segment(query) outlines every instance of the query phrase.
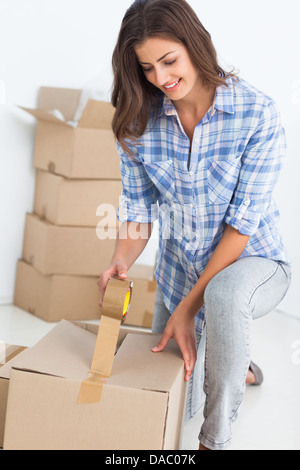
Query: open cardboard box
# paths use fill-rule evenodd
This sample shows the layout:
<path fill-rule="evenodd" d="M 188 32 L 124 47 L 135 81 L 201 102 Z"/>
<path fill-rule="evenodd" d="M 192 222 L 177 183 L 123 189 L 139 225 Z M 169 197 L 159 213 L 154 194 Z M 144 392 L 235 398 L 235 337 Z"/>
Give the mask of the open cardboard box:
<path fill-rule="evenodd" d="M 36 175 L 36 179 L 34 205 L 34 213 L 57 225 L 70 226 L 82 226 L 93 227 L 105 225 L 117 226 L 117 219 L 116 215 L 119 204 L 119 199 L 122 192 L 122 186 L 121 181 L 113 180 L 79 180 L 69 179 L 44 171 L 37 170 Z"/>
<path fill-rule="evenodd" d="M 184 381 L 184 366 L 181 354 L 175 342 L 171 341 L 164 352 L 159 354 L 152 353 L 151 349 L 156 345 L 160 337 L 152 334 L 127 334 L 122 328 L 120 340 L 121 344 L 115 356 L 112 372 L 103 388 L 101 399 L 99 403 L 84 405 L 77 403 L 81 383 L 88 376 L 96 341 L 96 332 L 93 326 L 73 324 L 63 320 L 33 347 L 22 353 L 11 370 L 4 443 L 4 449 L 11 450 L 153 450 L 168 449 L 179 449 L 184 410 L 186 385 Z"/>
<path fill-rule="evenodd" d="M 81 90 L 47 87 L 41 87 L 39 92 L 38 105 L 37 109 L 21 108 L 37 118 L 37 122 L 34 159 L 34 167 L 71 178 L 102 179 L 121 179 L 120 168 L 120 159 L 116 148 L 116 144 L 111 127 L 114 112 L 114 108 L 110 103 L 96 100 L 89 100 L 76 127 L 69 121 L 73 121 L 80 103 Z M 65 119 L 58 117 L 54 110 L 59 110 Z"/>
<path fill-rule="evenodd" d="M 9 381 L 9 372 L 16 359 L 16 357 L 24 351 L 26 347 L 7 344 L 7 343 L 0 341 L 0 448 L 3 448 L 4 434 L 5 422 L 7 402 L 8 395 Z"/>
<path fill-rule="evenodd" d="M 71 321 L 99 319 L 101 312 L 99 305 L 99 289 L 97 285 L 98 276 L 94 277 L 88 276 L 53 275 L 44 275 L 23 260 L 18 260 L 14 297 L 14 305 L 37 316 L 48 322 L 57 322 L 63 319 Z M 129 277 L 133 280 L 135 288 L 132 297 L 131 305 L 124 324 L 147 328 L 151 328 L 152 324 L 156 290 L 156 281 L 150 276 L 151 271 L 148 266 L 136 265 L 129 272 Z"/>

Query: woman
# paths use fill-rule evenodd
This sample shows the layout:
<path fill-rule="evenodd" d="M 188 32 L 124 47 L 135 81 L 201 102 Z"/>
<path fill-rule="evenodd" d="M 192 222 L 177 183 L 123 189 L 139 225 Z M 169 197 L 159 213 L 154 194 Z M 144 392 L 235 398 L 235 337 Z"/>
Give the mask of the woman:
<path fill-rule="evenodd" d="M 112 102 L 116 109 L 113 126 L 121 158 L 123 193 L 119 216 L 122 223 L 111 264 L 101 275 L 98 283 L 102 299 L 109 277 L 126 278 L 128 270 L 144 249 L 151 234 L 152 224 L 158 217 L 160 230 L 158 263 L 156 273 L 158 286 L 152 331 L 163 333 L 161 340 L 153 352 L 161 352 L 172 337 L 177 341 L 183 356 L 187 382 L 191 379 L 197 357 L 197 338 L 201 337 L 205 324 L 206 348 L 204 389 L 206 396 L 203 425 L 199 435 L 200 449 L 224 450 L 231 444 L 231 426 L 243 396 L 246 381 L 253 383 L 256 379 L 251 371 L 250 348 L 252 320 L 268 313 L 283 299 L 290 282 L 290 265 L 277 227 L 278 211 L 271 195 L 279 174 L 285 150 L 285 139 L 278 111 L 272 99 L 255 89 L 232 73 L 226 73 L 219 65 L 211 38 L 186 0 L 136 0 L 125 14 L 113 57 L 114 83 Z"/>

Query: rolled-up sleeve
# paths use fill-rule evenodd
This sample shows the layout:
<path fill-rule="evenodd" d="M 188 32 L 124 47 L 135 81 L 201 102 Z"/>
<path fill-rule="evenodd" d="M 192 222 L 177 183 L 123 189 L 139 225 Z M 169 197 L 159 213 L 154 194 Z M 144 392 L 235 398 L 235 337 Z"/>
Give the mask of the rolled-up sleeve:
<path fill-rule="evenodd" d="M 258 126 L 251 136 L 241 158 L 241 167 L 238 182 L 231 201 L 225 216 L 224 221 L 236 229 L 242 234 L 250 236 L 255 233 L 260 224 L 263 214 L 270 205 L 272 200 L 272 195 L 274 188 L 279 176 L 286 150 L 286 144 L 285 133 L 281 123 L 280 116 L 277 108 L 273 101 L 269 101 L 262 109 L 261 116 Z"/>
<path fill-rule="evenodd" d="M 117 214 L 118 218 L 121 222 L 131 221 L 129 222 L 147 223 L 154 222 L 158 217 L 157 190 L 155 186 L 149 177 L 142 162 L 139 157 L 137 150 L 132 148 L 134 155 L 133 159 L 124 153 L 119 144 L 118 145 L 118 151 L 121 157 L 121 163 L 122 193 Z"/>

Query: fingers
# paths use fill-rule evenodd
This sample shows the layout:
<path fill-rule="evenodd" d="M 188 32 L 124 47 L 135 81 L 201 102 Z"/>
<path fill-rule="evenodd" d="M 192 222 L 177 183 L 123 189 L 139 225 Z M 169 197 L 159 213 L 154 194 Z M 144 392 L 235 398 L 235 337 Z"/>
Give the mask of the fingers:
<path fill-rule="evenodd" d="M 191 378 L 195 365 L 197 357 L 197 353 L 195 341 L 193 336 L 179 335 L 174 337 L 181 351 L 184 362 L 186 374 L 185 372 L 185 379 L 188 383 Z M 169 341 L 173 337 L 166 329 L 158 345 L 151 350 L 154 352 L 160 352 L 164 350 Z"/>
<path fill-rule="evenodd" d="M 178 337 L 177 342 L 180 348 L 183 358 L 184 361 L 186 374 L 185 375 L 185 380 L 188 382 L 191 378 L 194 368 L 196 361 L 196 356 L 197 354 L 194 339 L 192 336 L 182 336 Z"/>
<path fill-rule="evenodd" d="M 100 295 L 99 306 L 101 306 L 102 307 L 104 295 L 108 281 L 112 277 L 112 273 L 108 270 L 104 272 L 103 272 L 97 282 L 98 288 L 99 286 Z"/>
<path fill-rule="evenodd" d="M 186 374 L 185 377 L 185 379 L 188 383 L 190 380 L 195 366 L 197 353 L 195 349 L 191 345 L 190 347 L 189 354 L 184 358 Z"/>
<path fill-rule="evenodd" d="M 123 263 L 115 263 L 117 264 L 113 264 L 101 274 L 99 280 L 98 278 L 97 284 L 99 288 L 100 294 L 99 306 L 102 307 L 103 303 L 103 300 L 106 288 L 110 278 L 115 277 L 122 279 L 126 279 L 127 277 L 127 266 Z"/>
<path fill-rule="evenodd" d="M 118 269 L 118 277 L 121 279 L 126 279 L 127 277 L 127 270 L 125 268 L 122 268 Z"/>
<path fill-rule="evenodd" d="M 151 350 L 154 352 L 159 352 L 163 351 L 171 338 L 171 335 L 165 330 L 160 342 L 159 343 L 159 344 Z"/>

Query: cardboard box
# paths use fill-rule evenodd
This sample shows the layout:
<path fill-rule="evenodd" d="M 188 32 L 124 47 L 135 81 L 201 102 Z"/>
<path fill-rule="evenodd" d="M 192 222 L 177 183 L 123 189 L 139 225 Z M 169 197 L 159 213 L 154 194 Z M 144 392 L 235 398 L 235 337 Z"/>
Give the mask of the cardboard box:
<path fill-rule="evenodd" d="M 4 434 L 6 413 L 8 393 L 10 372 L 10 369 L 14 363 L 18 354 L 21 354 L 26 348 L 22 346 L 9 345 L 9 344 L 0 341 L 0 448 L 3 448 Z"/>
<path fill-rule="evenodd" d="M 117 223 L 117 219 L 116 215 L 119 204 L 119 198 L 122 192 L 122 185 L 120 181 L 112 180 L 73 180 L 69 179 L 43 171 L 37 170 L 36 175 L 35 195 L 34 204 L 34 213 L 56 225 L 73 226 L 85 226 L 94 227 L 106 224 L 115 227 Z M 109 209 L 109 216 L 105 214 Z"/>
<path fill-rule="evenodd" d="M 37 316 L 48 322 L 57 322 L 63 319 L 72 321 L 83 320 L 99 319 L 101 313 L 101 309 L 98 304 L 99 300 L 99 290 L 97 284 L 98 277 L 57 275 L 44 275 L 23 260 L 18 260 L 14 299 L 14 305 Z M 153 313 L 156 290 L 156 281 L 152 279 L 143 278 L 136 278 L 129 274 L 134 283 L 132 299 L 131 305 L 126 319 L 125 324 L 147 328 L 152 328 Z M 146 275 L 147 271 L 146 266 L 143 271 L 140 265 L 138 273 Z M 134 268 L 129 273 L 135 273 Z"/>
<path fill-rule="evenodd" d="M 23 251 L 23 259 L 33 266 L 42 273 L 47 275 L 54 274 L 98 276 L 110 263 L 115 247 L 115 229 L 111 230 L 111 238 L 100 240 L 96 234 L 96 228 L 82 227 L 73 227 L 57 226 L 41 219 L 36 214 L 27 214 L 24 234 Z"/>
<path fill-rule="evenodd" d="M 80 102 L 81 90 L 45 87 L 40 88 L 38 103 L 38 109 L 21 108 L 37 118 L 37 125 L 34 158 L 34 167 L 71 178 L 98 179 L 121 179 L 120 170 L 120 158 L 116 149 L 116 144 L 111 127 L 114 109 L 110 103 L 93 100 L 89 100 L 78 123 L 77 127 L 73 127 L 73 121 Z M 59 110 L 63 115 L 65 120 L 58 118 L 54 110 Z"/>
<path fill-rule="evenodd" d="M 50 275 L 43 275 L 33 267 L 22 260 L 18 260 L 14 297 L 14 305 L 48 322 L 57 322 L 63 319 L 68 320 L 82 320 L 99 319 L 100 315 L 99 298 L 99 290 L 96 284 L 98 278 L 86 276 Z"/>
<path fill-rule="evenodd" d="M 12 367 L 15 365 L 18 355 L 23 353 L 27 348 L 23 346 L 17 346 L 8 344 L 0 341 L 0 448 L 3 448 L 6 416 L 7 405 L 9 385 L 10 376 Z M 128 327 L 129 326 L 121 326 L 119 337 L 117 348 L 118 348 L 128 333 L 141 334 L 146 334 L 146 331 Z M 77 325 L 92 332 L 96 335 L 99 327 L 97 325 L 80 322 L 73 322 Z"/>
<path fill-rule="evenodd" d="M 116 353 L 111 376 L 104 385 L 100 402 L 89 405 L 77 404 L 81 382 L 87 378 L 92 360 L 96 337 L 94 333 L 67 322 L 60 322 L 54 329 L 32 348 L 26 351 L 15 365 L 11 372 L 6 421 L 4 449 L 11 450 L 141 450 L 178 449 L 182 425 L 186 386 L 184 379 L 184 366 L 181 354 L 175 342 L 171 341 L 163 353 L 155 354 L 151 352 L 151 348 L 156 345 L 160 337 L 156 335 L 132 334 L 127 335 Z"/>

